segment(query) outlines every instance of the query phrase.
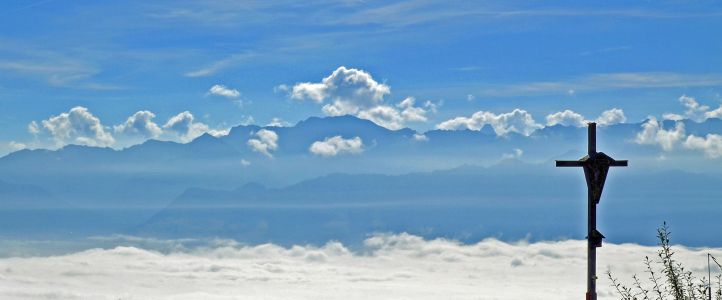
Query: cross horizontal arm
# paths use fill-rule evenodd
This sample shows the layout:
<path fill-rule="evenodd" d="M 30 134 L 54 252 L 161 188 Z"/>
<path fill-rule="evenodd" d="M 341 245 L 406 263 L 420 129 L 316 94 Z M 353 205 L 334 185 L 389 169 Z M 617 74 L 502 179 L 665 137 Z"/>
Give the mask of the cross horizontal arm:
<path fill-rule="evenodd" d="M 628 166 L 628 161 L 626 160 L 616 160 L 610 164 L 610 166 L 617 167 L 624 167 Z"/>
<path fill-rule="evenodd" d="M 580 167 L 585 165 L 586 163 L 586 161 L 566 161 L 556 160 L 556 167 Z"/>

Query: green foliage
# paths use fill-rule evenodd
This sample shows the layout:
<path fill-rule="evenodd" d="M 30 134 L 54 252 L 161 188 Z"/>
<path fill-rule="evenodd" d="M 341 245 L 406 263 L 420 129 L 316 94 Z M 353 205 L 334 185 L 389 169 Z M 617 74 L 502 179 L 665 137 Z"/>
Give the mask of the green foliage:
<path fill-rule="evenodd" d="M 663 267 L 661 273 L 655 272 L 652 266 L 653 261 L 646 257 L 644 263 L 648 269 L 644 272 L 650 274 L 649 280 L 651 284 L 651 289 L 645 289 L 635 273 L 633 277 L 635 283 L 630 287 L 623 286 L 613 277 L 610 271 L 606 272 L 608 278 L 612 281 L 612 285 L 617 291 L 623 300 L 664 300 L 668 299 L 681 300 L 709 300 L 709 289 L 713 287 L 707 285 L 708 280 L 704 276 L 695 285 L 695 278 L 691 271 L 686 271 L 680 262 L 673 260 L 674 253 L 669 243 L 669 235 L 671 234 L 665 222 L 662 227 L 658 229 L 657 235 L 661 249 L 657 251 L 659 259 L 658 263 Z M 722 300 L 722 276 L 716 276 L 717 282 L 716 290 L 714 292 L 715 300 Z M 721 269 L 722 267 L 715 259 L 714 261 Z"/>

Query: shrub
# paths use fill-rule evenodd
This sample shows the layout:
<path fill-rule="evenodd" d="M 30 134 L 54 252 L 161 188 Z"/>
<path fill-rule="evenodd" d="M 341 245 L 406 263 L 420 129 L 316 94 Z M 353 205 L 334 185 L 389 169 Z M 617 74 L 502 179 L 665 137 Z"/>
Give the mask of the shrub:
<path fill-rule="evenodd" d="M 636 274 L 632 277 L 634 280 L 632 287 L 627 287 L 618 283 L 609 270 L 605 273 L 612 282 L 612 285 L 617 291 L 623 300 L 665 300 L 668 296 L 675 300 L 711 300 L 709 292 L 712 287 L 708 286 L 708 282 L 707 278 L 703 277 L 695 284 L 693 275 L 691 271 L 686 271 L 680 262 L 675 261 L 673 257 L 674 253 L 669 243 L 669 238 L 670 232 L 665 222 L 662 227 L 658 229 L 657 235 L 661 249 L 657 251 L 659 262 L 663 267 L 661 273 L 655 272 L 652 266 L 653 261 L 646 257 L 644 263 L 648 269 L 645 272 L 650 274 L 649 279 L 652 285 L 652 289 L 645 289 L 642 285 Z M 714 293 L 716 300 L 722 300 L 722 275 L 718 275 L 716 278 L 717 287 Z M 715 259 L 714 261 L 721 269 L 722 267 Z"/>

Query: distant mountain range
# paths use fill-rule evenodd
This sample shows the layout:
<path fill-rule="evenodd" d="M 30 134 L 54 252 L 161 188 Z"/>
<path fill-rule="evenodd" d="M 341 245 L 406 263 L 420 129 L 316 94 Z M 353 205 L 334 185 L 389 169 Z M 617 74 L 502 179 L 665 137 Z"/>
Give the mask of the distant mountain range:
<path fill-rule="evenodd" d="M 464 166 L 450 170 L 392 176 L 333 174 L 282 188 L 268 189 L 259 184 L 251 183 L 229 191 L 189 188 L 167 207 L 133 230 L 133 234 L 174 238 L 218 236 L 259 243 L 271 241 L 284 244 L 298 243 L 301 237 L 307 242 L 322 243 L 330 239 L 359 243 L 370 231 L 410 232 L 414 234 L 464 239 L 471 242 L 490 236 L 519 239 L 530 233 L 534 239 L 584 238 L 586 211 L 586 193 L 582 171 L 566 169 L 550 176 L 547 166 L 526 164 L 516 160 L 507 160 L 491 167 Z M 722 180 L 711 176 L 675 171 L 652 173 L 625 172 L 617 169 L 612 172 L 599 208 L 601 231 L 607 231 L 610 240 L 616 243 L 645 241 L 652 244 L 654 240 L 644 234 L 666 221 L 675 225 L 678 239 L 686 245 L 693 245 L 700 242 L 713 243 L 714 238 L 697 229 L 719 223 L 722 207 L 717 203 L 722 197 Z"/>
<path fill-rule="evenodd" d="M 153 140 L 121 150 L 72 145 L 56 150 L 21 150 L 0 158 L 0 210 L 4 215 L 11 211 L 68 207 L 95 215 L 128 232 L 158 236 L 199 236 L 211 232 L 217 235 L 261 241 L 298 237 L 288 227 L 318 233 L 317 240 L 364 235 L 370 230 L 410 230 L 420 234 L 424 226 L 433 227 L 440 236 L 486 236 L 499 233 L 500 227 L 516 236 L 532 232 L 544 237 L 577 236 L 584 183 L 580 170 L 561 170 L 554 167 L 553 159 L 578 159 L 586 154 L 586 128 L 551 126 L 536 131 L 529 136 L 512 133 L 499 137 L 486 127 L 479 131 L 464 130 L 456 131 L 434 130 L 423 134 L 407 129 L 393 131 L 353 116 L 310 118 L 291 127 L 235 126 L 226 136 L 216 137 L 205 134 L 186 144 Z M 624 200 L 609 207 L 617 210 L 608 218 L 621 220 L 647 216 L 653 231 L 659 217 L 670 211 L 698 214 L 701 221 L 718 212 L 708 207 L 719 196 L 720 160 L 706 159 L 698 152 L 687 149 L 665 154 L 658 146 L 632 143 L 642 124 L 617 124 L 598 128 L 598 149 L 617 159 L 630 159 L 630 166 L 624 170 L 613 170 L 604 196 Z M 347 140 L 359 138 L 363 143 L 359 151 L 324 156 L 310 152 L 311 145 L 337 136 Z M 687 134 L 722 133 L 722 120 L 709 119 L 701 124 L 684 120 Z M 268 155 L 255 151 L 248 144 L 251 139 L 261 140 L 260 130 L 274 131 L 277 147 L 267 147 Z M 665 170 L 686 169 L 708 172 L 707 175 Z M 664 128 L 674 128 L 674 122 L 665 121 Z M 569 228 L 565 231 L 555 231 L 548 228 Z M 6 232 L 11 225 L 1 225 Z M 514 222 L 528 225 L 510 226 Z"/>

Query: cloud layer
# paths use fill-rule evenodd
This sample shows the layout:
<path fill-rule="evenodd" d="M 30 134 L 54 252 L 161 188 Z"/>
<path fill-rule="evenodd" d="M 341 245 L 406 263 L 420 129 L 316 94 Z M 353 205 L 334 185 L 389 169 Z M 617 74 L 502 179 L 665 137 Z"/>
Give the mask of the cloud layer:
<path fill-rule="evenodd" d="M 45 257 L 9 258 L 0 259 L 0 298 L 9 299 L 319 299 L 475 299 L 578 299 L 585 294 L 586 242 L 577 240 L 529 243 L 524 241 L 506 243 L 492 238 L 470 245 L 444 239 L 425 240 L 421 237 L 403 234 L 377 234 L 367 239 L 356 252 L 337 242 L 329 242 L 321 247 L 298 245 L 286 248 L 271 244 L 248 246 L 229 240 L 213 240 L 200 247 L 188 248 L 178 241 L 136 241 L 132 244 L 144 244 L 146 248 L 118 247 L 106 250 L 98 248 L 71 254 Z M 629 285 L 634 272 L 644 278 L 643 256 L 656 257 L 656 248 L 629 244 L 618 245 L 605 243 L 598 253 L 598 267 L 600 275 L 609 268 L 624 284 Z M 675 257 L 689 269 L 702 273 L 706 268 L 707 251 L 722 258 L 722 249 L 675 247 Z M 606 277 L 600 276 L 598 285 L 599 299 L 618 299 Z"/>

